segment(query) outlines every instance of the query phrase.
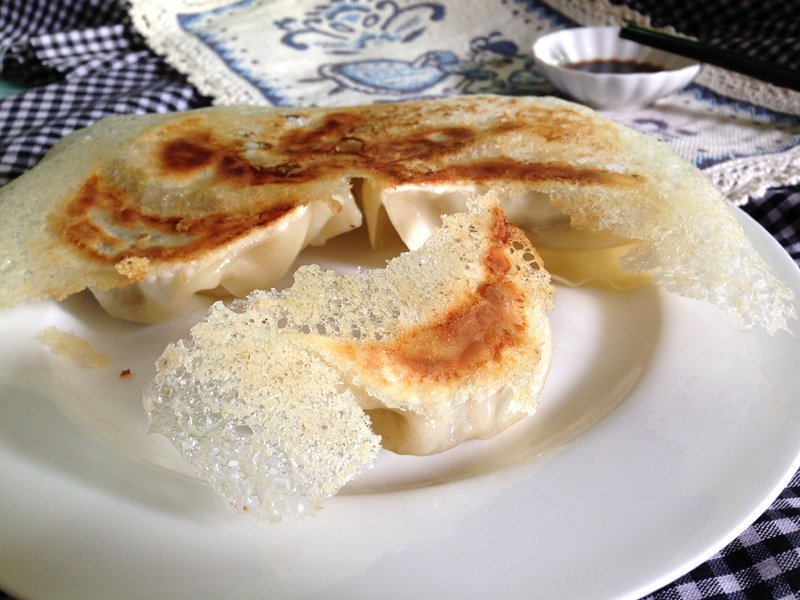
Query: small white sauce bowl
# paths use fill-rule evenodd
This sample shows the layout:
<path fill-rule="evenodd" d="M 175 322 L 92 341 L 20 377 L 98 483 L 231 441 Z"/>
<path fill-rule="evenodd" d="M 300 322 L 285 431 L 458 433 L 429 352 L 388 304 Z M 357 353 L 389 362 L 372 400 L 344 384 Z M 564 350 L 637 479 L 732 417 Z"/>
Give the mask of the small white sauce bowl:
<path fill-rule="evenodd" d="M 594 108 L 606 109 L 645 106 L 688 85 L 696 75 L 700 67 L 696 61 L 636 43 L 619 37 L 620 27 L 582 27 L 558 31 L 539 38 L 533 45 L 533 54 L 541 71 L 557 89 L 578 101 Z M 661 71 L 622 74 L 596 73 L 567 68 L 567 65 L 596 60 L 636 61 L 662 67 Z"/>

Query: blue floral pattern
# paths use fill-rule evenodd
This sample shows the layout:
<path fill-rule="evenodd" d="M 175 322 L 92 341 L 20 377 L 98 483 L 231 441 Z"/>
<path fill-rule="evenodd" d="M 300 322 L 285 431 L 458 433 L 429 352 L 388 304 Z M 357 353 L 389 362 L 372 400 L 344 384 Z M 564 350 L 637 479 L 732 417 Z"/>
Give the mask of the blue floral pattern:
<path fill-rule="evenodd" d="M 345 89 L 371 95 L 382 94 L 397 96 L 416 95 L 425 91 L 447 78 L 451 78 L 451 85 L 443 89 L 443 94 L 468 93 L 501 93 L 518 94 L 551 91 L 551 87 L 536 71 L 535 62 L 531 57 L 520 54 L 517 44 L 501 37 L 500 32 L 495 31 L 487 35 L 473 38 L 462 58 L 450 50 L 435 50 L 424 53 L 411 60 L 391 59 L 377 59 L 321 64 L 318 70 L 321 79 L 331 80 L 337 85 L 330 90 L 330 94 L 339 93 Z"/>
<path fill-rule="evenodd" d="M 457 44 L 441 37 L 441 31 L 431 28 L 459 15 L 459 3 L 454 0 L 416 2 L 412 0 L 329 0 L 318 3 L 309 8 L 283 3 L 282 7 L 292 6 L 291 13 L 282 15 L 261 0 L 241 0 L 213 10 L 177 16 L 182 28 L 204 42 L 233 70 L 261 91 L 271 103 L 279 105 L 302 103 L 309 98 L 301 90 L 307 86 L 316 95 L 335 97 L 343 92 L 365 96 L 364 102 L 475 93 L 536 94 L 552 93 L 553 89 L 538 72 L 529 50 L 531 39 L 522 43 L 498 29 L 489 29 L 483 34 L 465 37 Z M 248 57 L 248 49 L 241 39 L 244 33 L 232 34 L 226 22 L 235 22 L 237 13 L 246 10 L 269 17 L 281 48 L 280 55 L 302 61 L 307 56 L 315 72 L 293 80 L 288 86 L 263 68 L 262 59 Z M 535 0 L 501 0 L 490 11 L 512 21 L 522 19 L 526 25 L 534 20 L 551 29 L 575 24 L 542 2 Z"/>
<path fill-rule="evenodd" d="M 300 19 L 288 17 L 275 22 L 277 27 L 287 32 L 281 39 L 282 43 L 297 50 L 304 50 L 311 46 L 317 46 L 332 54 L 355 54 L 368 47 L 391 43 L 408 44 L 423 34 L 427 22 L 443 20 L 446 8 L 440 3 L 428 2 L 410 5 L 402 8 L 393 0 L 333 0 L 327 4 L 317 5 Z"/>
<path fill-rule="evenodd" d="M 330 94 L 338 93 L 346 89 L 367 94 L 385 94 L 401 96 L 419 93 L 433 86 L 449 75 L 450 69 L 459 63 L 457 56 L 448 51 L 429 51 L 410 61 L 390 59 L 376 59 L 349 62 L 324 64 L 319 67 L 319 73 L 322 79 L 330 79 L 338 85 L 330 90 Z"/>

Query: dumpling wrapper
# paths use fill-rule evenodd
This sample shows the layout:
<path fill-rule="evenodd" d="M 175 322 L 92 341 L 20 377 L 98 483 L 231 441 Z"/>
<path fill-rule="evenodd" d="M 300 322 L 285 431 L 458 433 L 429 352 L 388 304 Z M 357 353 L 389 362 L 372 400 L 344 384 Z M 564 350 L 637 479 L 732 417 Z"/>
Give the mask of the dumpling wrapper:
<path fill-rule="evenodd" d="M 231 505 L 267 520 L 310 514 L 375 458 L 381 442 L 385 448 L 404 453 L 428 454 L 445 450 L 467 439 L 492 437 L 535 410 L 551 361 L 552 346 L 547 311 L 552 308 L 553 289 L 536 253 L 518 229 L 508 223 L 495 201 L 472 202 L 468 212 L 451 216 L 419 249 L 390 260 L 386 267 L 357 275 L 343 275 L 312 265 L 298 269 L 293 287 L 282 291 L 259 291 L 228 306 L 220 302 L 213 305 L 206 320 L 193 327 L 190 338 L 168 346 L 157 364 L 157 375 L 145 393 L 144 406 L 153 431 L 163 433 Z"/>
<path fill-rule="evenodd" d="M 0 192 L 0 270 L 6 284 L 0 292 L 0 307 L 49 295 L 61 298 L 89 286 L 111 313 L 139 320 L 168 319 L 202 295 L 242 295 L 255 288 L 267 288 L 281 275 L 305 243 L 317 243 L 360 224 L 359 201 L 375 244 L 394 227 L 411 249 L 417 247 L 437 225 L 441 214 L 463 210 L 468 196 L 494 190 L 510 220 L 524 229 L 556 278 L 573 284 L 599 283 L 623 290 L 654 282 L 673 292 L 710 302 L 746 328 L 758 323 L 773 333 L 797 315 L 792 292 L 775 278 L 754 249 L 723 197 L 704 173 L 677 156 L 666 144 L 603 118 L 590 109 L 560 99 L 480 95 L 341 108 L 214 107 L 185 113 L 109 118 L 66 138 L 34 169 Z"/>
<path fill-rule="evenodd" d="M 361 226 L 362 217 L 344 177 L 298 183 L 279 166 L 272 170 L 265 166 L 257 183 L 246 178 L 230 160 L 231 156 L 202 147 L 224 139 L 245 157 L 262 156 L 264 144 L 248 139 L 269 134 L 247 119 L 246 111 L 226 110 L 199 113 L 132 115 L 106 118 L 61 140 L 37 166 L 0 190 L 0 270 L 5 284 L 0 292 L 0 307 L 50 296 L 62 299 L 89 287 L 108 313 L 131 321 L 162 322 L 207 306 L 220 297 L 242 297 L 254 289 L 270 287 L 285 274 L 303 248 Z"/>

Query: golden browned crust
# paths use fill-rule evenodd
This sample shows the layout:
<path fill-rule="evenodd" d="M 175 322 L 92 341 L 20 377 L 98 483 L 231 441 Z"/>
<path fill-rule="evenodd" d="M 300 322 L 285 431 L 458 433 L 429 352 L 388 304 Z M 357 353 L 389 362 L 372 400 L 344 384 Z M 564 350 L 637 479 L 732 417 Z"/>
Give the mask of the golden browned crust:
<path fill-rule="evenodd" d="M 256 228 L 263 227 L 279 220 L 294 207 L 287 204 L 256 207 L 260 210 L 233 213 L 221 212 L 195 217 L 176 215 L 161 216 L 142 210 L 136 197 L 132 197 L 123 189 L 94 173 L 52 218 L 52 226 L 65 246 L 71 247 L 90 260 L 102 264 L 137 264 L 141 266 L 154 262 L 186 261 L 226 245 Z M 117 266 L 116 270 L 121 274 L 131 276 Z M 166 242 L 155 241 L 167 237 Z"/>
<path fill-rule="evenodd" d="M 410 385 L 421 385 L 425 382 L 454 385 L 467 379 L 470 375 L 494 364 L 500 369 L 506 354 L 521 346 L 529 334 L 528 313 L 527 304 L 530 300 L 530 291 L 522 288 L 510 272 L 513 266 L 508 254 L 512 227 L 498 206 L 492 209 L 492 223 L 488 230 L 488 244 L 482 256 L 484 279 L 476 289 L 463 292 L 444 312 L 435 315 L 435 320 L 402 326 L 388 339 L 363 343 L 343 341 L 336 345 L 336 350 L 344 359 L 374 372 L 377 378 L 383 380 L 383 373 L 391 371 L 395 376 L 399 373 Z"/>
<path fill-rule="evenodd" d="M 129 256 L 121 259 L 115 266 L 117 272 L 133 281 L 137 281 L 141 282 L 149 270 L 149 259 L 145 257 L 133 256 Z"/>
<path fill-rule="evenodd" d="M 290 221 L 302 222 L 292 236 L 303 240 L 292 252 L 361 225 L 356 196 L 362 188 L 379 197 L 388 190 L 454 188 L 493 190 L 504 204 L 534 197 L 560 213 L 575 229 L 608 233 L 637 242 L 620 261 L 625 270 L 651 273 L 654 282 L 676 292 L 712 302 L 746 327 L 759 322 L 772 332 L 796 315 L 791 293 L 769 273 L 714 185 L 698 170 L 655 139 L 620 126 L 579 105 L 552 98 L 465 96 L 444 99 L 340 108 L 217 107 L 169 115 L 139 115 L 109 118 L 62 140 L 40 165 L 0 192 L 0 272 L 7 283 L 0 292 L 0 307 L 53 294 L 59 299 L 88 287 L 102 293 L 131 284 L 142 288 L 120 294 L 124 302 L 105 295 L 103 306 L 126 306 L 121 315 L 146 320 L 154 317 L 151 310 L 134 306 L 136 298 L 165 297 L 162 283 L 177 293 L 176 280 L 188 282 L 170 308 L 155 316 L 166 320 L 198 290 L 226 290 L 234 294 L 274 284 L 294 260 L 281 261 L 280 268 L 262 270 L 259 280 L 225 282 L 229 254 L 244 255 L 252 246 L 264 244 Z M 219 272 L 221 277 L 191 281 L 197 271 Z M 116 268 L 134 263 L 146 258 L 148 271 Z M 298 213 L 316 205 L 313 218 Z"/>
<path fill-rule="evenodd" d="M 209 110 L 176 115 L 130 140 L 131 150 L 123 151 L 124 165 L 137 178 L 158 181 L 166 194 L 182 192 L 180 210 L 159 210 L 142 202 L 141 184 L 131 185 L 130 177 L 119 181 L 101 168 L 92 172 L 74 193 L 54 211 L 52 226 L 62 242 L 93 262 L 116 263 L 133 255 L 157 262 L 193 259 L 280 218 L 303 200 L 304 189 L 277 198 L 271 188 L 364 176 L 391 185 L 505 181 L 535 183 L 552 181 L 581 186 L 637 186 L 641 175 L 620 173 L 590 165 L 582 166 L 562 160 L 518 160 L 507 153 L 487 154 L 484 149 L 506 137 L 533 136 L 550 145 L 579 139 L 589 147 L 606 148 L 614 145 L 614 131 L 595 127 L 561 107 L 550 109 L 511 98 L 480 103 L 466 99 L 443 103 L 414 102 L 339 109 L 247 110 L 241 114 Z M 253 192 L 253 202 L 227 209 L 220 199 L 229 191 Z M 186 195 L 195 194 L 202 203 Z"/>

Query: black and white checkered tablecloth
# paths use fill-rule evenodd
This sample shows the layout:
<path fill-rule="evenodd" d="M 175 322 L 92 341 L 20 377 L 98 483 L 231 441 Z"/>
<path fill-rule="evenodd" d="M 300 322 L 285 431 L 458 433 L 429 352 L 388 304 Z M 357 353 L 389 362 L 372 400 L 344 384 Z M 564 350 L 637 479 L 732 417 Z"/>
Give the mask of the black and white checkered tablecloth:
<path fill-rule="evenodd" d="M 690 2 L 679 0 L 625 0 L 613 0 L 614 4 L 622 3 L 650 17 L 652 25 L 657 28 L 672 26 L 682 33 L 717 47 L 774 63 L 796 70 L 800 69 L 800 7 L 797 2 L 782 0 L 753 0 Z"/>
<path fill-rule="evenodd" d="M 159 57 L 152 53 L 131 25 L 125 5 L 107 0 L 3 0 L 0 4 L 0 51 L 4 79 L 24 78 L 33 88 L 0 101 L 0 184 L 5 183 L 34 165 L 57 140 L 75 129 L 112 114 L 177 111 L 208 105 L 211 101 L 201 95 Z M 759 600 L 767 598 L 786 600 L 800 597 L 800 476 L 799 472 L 769 509 L 726 548 L 689 573 L 647 597 L 656 600 Z M 673 25 L 680 31 L 706 39 L 721 39 L 779 62 L 800 67 L 800 21 L 791 2 L 759 1 L 691 3 L 647 0 L 627 2 L 641 12 L 652 15 L 654 26 Z M 773 235 L 800 265 L 800 186 L 774 189 L 743 208 Z M 758 15 L 756 30 L 742 27 L 746 15 Z"/>

